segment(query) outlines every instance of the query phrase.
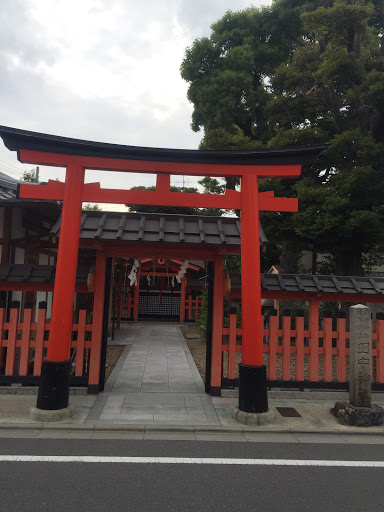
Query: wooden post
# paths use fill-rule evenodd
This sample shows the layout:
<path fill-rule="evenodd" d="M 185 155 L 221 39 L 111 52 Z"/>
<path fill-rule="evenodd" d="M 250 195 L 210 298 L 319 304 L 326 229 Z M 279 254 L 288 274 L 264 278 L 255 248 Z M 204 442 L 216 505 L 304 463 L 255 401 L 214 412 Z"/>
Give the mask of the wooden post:
<path fill-rule="evenodd" d="M 186 280 L 184 275 L 181 280 L 181 284 L 180 301 L 180 323 L 184 323 L 185 319 L 186 298 Z"/>
<path fill-rule="evenodd" d="M 43 362 L 36 409 L 49 410 L 67 409 L 69 400 L 70 354 L 70 348 L 72 332 L 73 308 L 79 244 L 82 209 L 82 196 L 85 171 L 84 167 L 76 163 L 70 163 L 66 170 L 66 175 L 57 262 L 51 320 L 51 324 L 47 355 L 47 360 Z"/>
<path fill-rule="evenodd" d="M 296 310 L 296 347 L 295 370 L 295 377 L 298 382 L 304 381 L 305 358 L 304 353 L 304 310 Z"/>
<path fill-rule="evenodd" d="M 259 225 L 259 206 L 258 175 L 243 175 L 241 179 L 241 199 L 242 203 L 241 218 L 241 267 L 242 277 L 241 288 L 242 310 L 242 363 L 239 368 L 239 410 L 249 413 L 259 413 L 268 411 L 266 367 L 263 363 L 263 318 L 261 312 L 260 250 Z"/>
<path fill-rule="evenodd" d="M 134 288 L 134 300 L 133 315 L 133 319 L 136 323 L 138 321 L 139 311 L 139 306 L 140 286 L 140 276 L 141 274 L 140 267 L 137 271 L 137 283 Z"/>
<path fill-rule="evenodd" d="M 19 314 L 20 302 L 18 301 L 12 301 L 11 304 L 8 337 L 7 354 L 5 370 L 5 376 L 11 376 L 14 374 L 15 360 L 16 346 L 17 330 L 17 326 Z"/>
<path fill-rule="evenodd" d="M 222 345 L 224 313 L 224 282 L 225 278 L 224 269 L 224 256 L 216 256 L 214 263 L 214 275 L 213 298 L 213 314 L 212 337 L 212 347 L 211 352 L 212 356 L 211 363 L 211 383 L 210 394 L 213 396 L 221 396 L 221 384 L 222 362 Z"/>
<path fill-rule="evenodd" d="M 309 362 L 309 380 L 312 382 L 318 382 L 319 378 L 319 300 L 316 298 L 310 300 L 309 323 L 309 329 L 310 333 L 309 342 L 310 351 Z"/>
<path fill-rule="evenodd" d="M 29 358 L 30 348 L 30 338 L 32 317 L 33 307 L 33 302 L 27 302 L 24 306 L 23 330 L 22 335 L 22 344 L 20 357 L 19 376 L 26 376 L 28 373 Z"/>
<path fill-rule="evenodd" d="M 92 327 L 92 337 L 89 368 L 88 391 L 89 394 L 97 394 L 99 390 L 100 360 L 101 356 L 102 333 L 104 308 L 105 292 L 106 266 L 106 261 L 103 252 L 98 250 L 96 256 L 95 284 L 94 289 L 93 314 Z"/>

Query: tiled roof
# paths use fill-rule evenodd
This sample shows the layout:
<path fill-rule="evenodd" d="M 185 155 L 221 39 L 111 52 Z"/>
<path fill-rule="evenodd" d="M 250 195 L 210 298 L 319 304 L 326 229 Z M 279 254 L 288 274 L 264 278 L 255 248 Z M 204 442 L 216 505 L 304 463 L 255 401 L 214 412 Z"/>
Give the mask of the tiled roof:
<path fill-rule="evenodd" d="M 42 265 L 20 264 L 0 264 L 0 282 L 12 282 L 35 283 L 53 283 L 55 279 L 56 266 L 51 265 Z M 87 267 L 80 266 L 77 270 L 77 277 L 76 281 L 79 283 L 85 283 L 87 280 L 88 273 L 90 269 Z"/>
<path fill-rule="evenodd" d="M 6 200 L 15 199 L 16 197 L 17 185 L 19 182 L 13 178 L 1 172 L 0 173 L 0 200 Z"/>
<path fill-rule="evenodd" d="M 108 212 L 98 211 L 83 211 L 81 223 L 80 239 L 89 240 L 117 241 L 152 242 L 223 245 L 240 246 L 240 219 L 236 217 L 221 217 L 182 215 Z M 59 236 L 61 218 L 53 228 L 51 234 Z M 267 239 L 260 225 L 260 244 L 267 244 Z"/>
<path fill-rule="evenodd" d="M 319 294 L 320 293 L 356 294 L 377 295 L 384 295 L 384 277 L 319 276 L 311 275 L 269 274 L 261 274 L 261 283 L 263 291 L 276 292 L 302 292 Z M 10 264 L 0 264 L 0 282 L 15 282 L 42 283 L 50 283 L 54 282 L 56 266 L 44 265 Z M 80 266 L 77 271 L 77 283 L 86 283 L 89 270 L 89 266 Z M 241 282 L 241 273 L 231 273 L 230 277 L 233 289 L 239 289 Z M 189 280 L 187 284 L 204 286 L 203 280 Z"/>
<path fill-rule="evenodd" d="M 356 294 L 379 295 L 384 295 L 384 277 L 377 277 L 369 276 L 365 277 L 341 276 L 300 275 L 280 274 L 261 274 L 261 287 L 263 291 L 278 292 L 293 292 L 320 293 Z M 232 286 L 235 290 L 240 288 L 241 278 L 239 272 L 230 274 Z"/>

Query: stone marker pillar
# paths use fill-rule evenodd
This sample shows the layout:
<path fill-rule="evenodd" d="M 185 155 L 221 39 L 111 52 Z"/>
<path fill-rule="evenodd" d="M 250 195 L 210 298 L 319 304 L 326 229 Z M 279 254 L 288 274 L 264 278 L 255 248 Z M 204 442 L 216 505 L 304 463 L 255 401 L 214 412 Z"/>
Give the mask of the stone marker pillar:
<path fill-rule="evenodd" d="M 383 423 L 384 411 L 381 407 L 371 404 L 371 314 L 369 308 L 363 305 L 350 306 L 350 365 L 349 388 L 349 402 L 336 402 L 335 406 L 330 412 L 337 417 L 339 423 L 352 426 L 365 426 L 380 425 Z"/>
<path fill-rule="evenodd" d="M 371 314 L 368 307 L 361 305 L 350 306 L 350 371 L 349 398 L 350 404 L 356 407 L 360 407 L 371 408 Z"/>

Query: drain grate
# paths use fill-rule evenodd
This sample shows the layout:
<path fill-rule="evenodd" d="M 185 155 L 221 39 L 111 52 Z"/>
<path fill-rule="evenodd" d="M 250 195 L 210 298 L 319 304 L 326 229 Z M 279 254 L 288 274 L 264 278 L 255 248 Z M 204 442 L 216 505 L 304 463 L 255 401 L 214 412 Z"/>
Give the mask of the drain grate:
<path fill-rule="evenodd" d="M 297 410 L 291 407 L 276 407 L 276 408 L 280 414 L 284 417 L 301 417 Z"/>

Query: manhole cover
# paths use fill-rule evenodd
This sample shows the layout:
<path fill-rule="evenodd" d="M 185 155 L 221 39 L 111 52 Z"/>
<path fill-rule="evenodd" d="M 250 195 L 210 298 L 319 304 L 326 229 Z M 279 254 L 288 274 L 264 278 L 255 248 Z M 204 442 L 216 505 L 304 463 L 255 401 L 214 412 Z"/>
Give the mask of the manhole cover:
<path fill-rule="evenodd" d="M 280 414 L 284 417 L 301 417 L 301 416 L 297 411 L 297 410 L 291 407 L 276 407 L 276 408 Z"/>

